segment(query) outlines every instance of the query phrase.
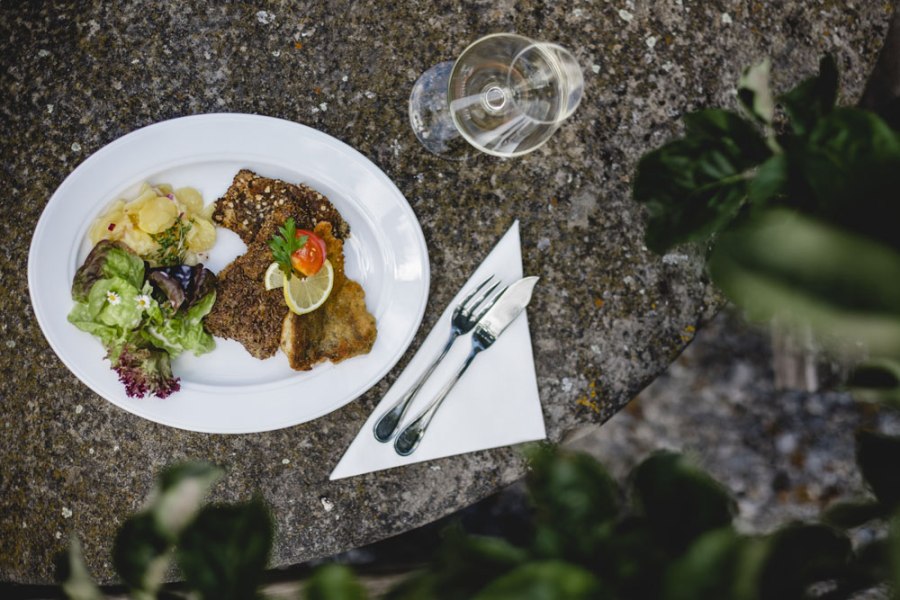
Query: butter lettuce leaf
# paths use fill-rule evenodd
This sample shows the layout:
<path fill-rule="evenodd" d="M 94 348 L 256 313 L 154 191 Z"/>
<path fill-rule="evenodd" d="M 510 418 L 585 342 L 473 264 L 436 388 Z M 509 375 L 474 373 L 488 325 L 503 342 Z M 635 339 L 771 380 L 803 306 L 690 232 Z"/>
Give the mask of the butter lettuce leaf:
<path fill-rule="evenodd" d="M 74 277 L 71 291 L 74 299 L 80 302 L 86 301 L 91 289 L 98 280 L 113 277 L 118 277 L 130 283 L 133 287 L 138 288 L 142 286 L 144 278 L 144 263 L 142 259 L 123 243 L 109 240 L 101 240 L 92 250 Z"/>
<path fill-rule="evenodd" d="M 146 340 L 157 347 L 166 350 L 173 358 L 188 350 L 199 356 L 214 349 L 215 345 L 214 339 L 203 327 L 202 319 L 212 308 L 216 296 L 214 292 L 208 294 L 186 312 L 179 312 L 161 322 L 152 323 L 145 326 L 142 331 Z"/>
<path fill-rule="evenodd" d="M 132 286 L 130 282 L 118 277 L 96 280 L 84 302 L 76 302 L 67 319 L 78 328 L 99 337 L 107 347 L 122 343 L 131 331 L 140 326 L 144 311 L 137 302 L 142 291 Z"/>

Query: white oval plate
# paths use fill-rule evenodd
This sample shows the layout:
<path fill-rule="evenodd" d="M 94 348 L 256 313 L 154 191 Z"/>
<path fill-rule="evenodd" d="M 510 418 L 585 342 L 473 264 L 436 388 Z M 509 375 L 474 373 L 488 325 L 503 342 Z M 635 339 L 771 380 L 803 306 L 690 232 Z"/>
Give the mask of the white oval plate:
<path fill-rule="evenodd" d="M 382 171 L 356 150 L 330 136 L 299 124 L 269 117 L 239 114 L 211 114 L 180 118 L 148 126 L 117 139 L 88 158 L 69 175 L 52 196 L 35 229 L 29 253 L 28 278 L 32 304 L 39 323 L 52 349 L 75 375 L 98 394 L 131 413 L 162 424 L 198 432 L 243 433 L 267 431 L 306 422 L 333 411 L 358 397 L 383 377 L 405 352 L 420 324 L 426 304 L 430 275 L 426 244 L 419 223 L 403 195 Z M 91 249 L 86 234 L 91 223 L 113 201 L 134 192 L 142 181 L 196 187 L 208 203 L 222 196 L 241 167 L 294 183 L 302 182 L 326 195 L 351 226 L 351 235 L 344 245 L 347 275 L 364 286 L 368 310 L 375 316 L 378 332 L 372 352 L 336 364 L 324 363 L 307 372 L 294 372 L 281 352 L 266 361 L 253 358 L 238 342 L 217 338 L 215 351 L 202 356 L 184 355 L 173 361 L 173 372 L 181 378 L 181 390 L 167 398 L 129 398 L 105 358 L 105 350 L 96 338 L 73 327 L 66 318 L 73 305 L 69 289 L 75 272 Z M 205 264 L 216 273 L 244 250 L 244 245 L 234 233 L 218 227 L 218 241 Z"/>

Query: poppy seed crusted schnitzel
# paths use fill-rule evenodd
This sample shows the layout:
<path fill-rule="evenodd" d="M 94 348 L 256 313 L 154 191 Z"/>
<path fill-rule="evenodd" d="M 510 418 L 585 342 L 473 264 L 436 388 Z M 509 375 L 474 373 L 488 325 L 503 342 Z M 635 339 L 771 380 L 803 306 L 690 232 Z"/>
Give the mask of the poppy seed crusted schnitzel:
<path fill-rule="evenodd" d="M 238 234 L 247 245 L 247 252 L 238 257 L 218 274 L 217 302 L 206 319 L 207 330 L 214 335 L 239 341 L 253 357 L 263 359 L 273 356 L 280 347 L 287 354 L 291 367 L 297 370 L 307 370 L 326 359 L 335 362 L 370 351 L 376 335 L 375 319 L 366 309 L 364 291 L 358 283 L 348 279 L 344 272 L 343 241 L 350 233 L 348 225 L 326 197 L 310 188 L 260 176 L 248 170 L 240 170 L 225 194 L 216 201 L 212 220 Z M 264 280 L 266 270 L 274 260 L 268 242 L 287 218 L 293 218 L 297 228 L 314 231 L 326 242 L 327 256 L 334 270 L 334 282 L 331 293 L 323 305 L 310 313 L 298 315 L 287 310 L 282 289 L 266 290 Z"/>
<path fill-rule="evenodd" d="M 349 226 L 327 198 L 322 194 L 302 184 L 292 184 L 276 179 L 263 177 L 247 169 L 243 169 L 237 173 L 224 196 L 216 201 L 212 218 L 214 222 L 237 233 L 248 246 L 255 241 L 262 226 L 276 210 L 286 209 L 294 218 L 299 229 L 313 230 L 316 224 L 323 221 L 332 223 L 334 236 L 341 240 L 350 234 Z"/>

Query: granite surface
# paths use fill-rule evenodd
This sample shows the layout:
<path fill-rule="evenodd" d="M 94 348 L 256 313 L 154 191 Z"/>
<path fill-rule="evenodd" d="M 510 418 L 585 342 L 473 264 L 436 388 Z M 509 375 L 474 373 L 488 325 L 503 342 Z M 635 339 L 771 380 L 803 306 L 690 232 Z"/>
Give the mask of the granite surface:
<path fill-rule="evenodd" d="M 335 462 L 411 354 L 369 392 L 342 409 L 310 423 L 263 434 L 226 436 L 192 433 L 160 426 L 123 412 L 82 385 L 53 354 L 33 317 L 25 281 L 30 234 L 54 188 L 87 156 L 128 131 L 172 117 L 209 112 L 240 112 L 272 115 L 312 126 L 352 145 L 378 165 L 404 193 L 420 221 L 429 249 L 433 285 L 417 344 L 469 273 L 471 257 L 483 257 L 515 217 L 521 220 L 525 272 L 543 277 L 530 311 L 537 377 L 549 438 L 557 441 L 581 426 L 602 423 L 667 367 L 722 302 L 705 278 L 696 252 L 682 251 L 659 258 L 642 247 L 642 212 L 630 199 L 629 186 L 637 158 L 678 132 L 680 115 L 700 107 L 734 105 L 734 84 L 744 66 L 771 56 L 776 88 L 783 89 L 813 72 L 822 53 L 833 52 L 842 70 L 846 101 L 855 100 L 876 57 L 892 10 L 889 2 L 717 0 L 415 3 L 341 2 L 245 2 L 214 5 L 192 0 L 181 2 L 5 2 L 0 5 L 0 140 L 4 197 L 0 201 L 0 431 L 0 581 L 52 582 L 52 558 L 77 532 L 94 576 L 112 581 L 109 552 L 116 525 L 140 507 L 159 468 L 181 459 L 203 459 L 227 466 L 228 475 L 211 494 L 216 501 L 247 499 L 258 490 L 271 505 L 279 528 L 272 566 L 289 564 L 364 544 L 426 523 L 473 502 L 522 476 L 526 465 L 515 447 L 488 451 L 332 483 L 326 479 Z M 574 116 L 542 149 L 514 161 L 480 156 L 466 162 L 447 162 L 427 154 L 418 145 L 406 121 L 406 100 L 417 75 L 436 62 L 451 59 L 480 34 L 511 30 L 572 48 L 586 72 L 586 97 Z"/>

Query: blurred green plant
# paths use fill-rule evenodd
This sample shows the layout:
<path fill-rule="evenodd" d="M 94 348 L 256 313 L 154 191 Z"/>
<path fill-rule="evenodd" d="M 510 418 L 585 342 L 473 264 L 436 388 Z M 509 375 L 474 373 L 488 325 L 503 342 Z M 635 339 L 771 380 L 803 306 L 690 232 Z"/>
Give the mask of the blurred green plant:
<path fill-rule="evenodd" d="M 648 208 L 647 247 L 661 254 L 686 241 L 707 244 L 710 278 L 752 318 L 811 327 L 822 342 L 861 347 L 867 357 L 846 380 L 856 399 L 900 408 L 900 210 L 900 135 L 871 111 L 837 107 L 839 75 L 832 57 L 823 58 L 818 74 L 776 99 L 769 88 L 769 62 L 746 70 L 737 93 L 742 113 L 708 109 L 685 117 L 685 135 L 646 155 L 639 164 L 632 194 Z M 830 573 L 829 590 L 820 597 L 843 598 L 883 581 L 900 590 L 900 493 L 900 438 L 863 430 L 857 434 L 857 463 L 873 497 L 830 506 L 815 529 L 779 530 L 780 544 L 814 543 L 831 551 L 810 572 Z M 688 552 L 684 560 L 686 586 L 698 581 L 692 568 L 704 568 L 714 556 L 726 585 L 735 585 L 750 573 L 760 573 L 751 543 L 736 551 L 733 534 L 719 532 Z M 889 521 L 889 535 L 851 551 L 843 532 L 878 519 Z M 800 587 L 785 596 L 769 590 L 760 597 L 799 597 Z M 741 588 L 721 597 L 757 597 Z M 702 597 L 698 590 L 690 589 L 679 597 Z M 791 554 L 784 554 L 785 564 L 791 565 Z M 724 561 L 734 553 L 736 562 Z"/>
<path fill-rule="evenodd" d="M 201 505 L 208 490 L 223 474 L 222 469 L 203 463 L 186 463 L 167 468 L 161 473 L 144 509 L 126 520 L 118 530 L 112 549 L 112 563 L 123 583 L 128 587 L 130 596 L 138 600 L 158 598 L 165 579 L 177 567 L 192 597 L 207 600 L 254 599 L 269 559 L 274 533 L 273 522 L 266 505 L 259 497 L 244 503 L 228 505 Z M 79 541 L 74 537 L 62 571 L 63 590 L 72 600 L 95 600 L 104 596 L 91 579 L 83 561 Z"/>
<path fill-rule="evenodd" d="M 900 237 L 898 226 L 900 179 L 900 136 L 875 114 L 861 109 L 836 107 L 839 77 L 834 61 L 828 56 L 821 61 L 819 74 L 775 100 L 770 90 L 768 61 L 745 72 L 738 93 L 742 114 L 715 108 L 686 115 L 684 136 L 646 155 L 639 163 L 633 190 L 634 198 L 646 206 L 648 215 L 646 244 L 660 254 L 685 241 L 709 244 L 709 274 L 716 284 L 752 317 L 812 326 L 822 340 L 864 345 L 870 359 L 848 383 L 862 391 L 860 399 L 889 401 L 897 405 L 900 398 Z"/>
<path fill-rule="evenodd" d="M 533 519 L 525 542 L 518 546 L 500 538 L 466 534 L 458 524 L 446 529 L 434 560 L 396 585 L 385 597 L 390 600 L 552 600 L 563 599 L 762 600 L 842 597 L 895 578 L 900 559 L 900 474 L 892 467 L 900 462 L 900 441 L 865 432 L 858 438 L 858 458 L 862 474 L 873 493 L 872 498 L 833 506 L 822 523 L 792 523 L 768 535 L 745 535 L 734 528 L 735 504 L 726 489 L 682 455 L 664 451 L 650 456 L 635 468 L 622 487 L 591 457 L 542 444 L 530 447 L 527 484 Z M 271 520 L 261 500 L 228 506 L 199 506 L 202 493 L 221 472 L 205 465 L 190 464 L 168 469 L 147 509 L 130 518 L 118 531 L 114 551 L 114 566 L 134 598 L 263 598 L 261 584 L 273 541 Z M 308 600 L 364 600 L 368 594 L 348 567 L 329 563 L 315 571 L 299 596 Z M 77 540 L 72 541 L 64 590 L 72 600 L 97 600 L 103 597 L 84 568 Z M 847 530 L 878 518 L 891 519 L 892 536 L 853 548 Z M 174 559 L 184 580 L 177 591 L 162 592 L 162 583 Z M 810 595 L 816 585 L 827 587 L 832 595 Z"/>

